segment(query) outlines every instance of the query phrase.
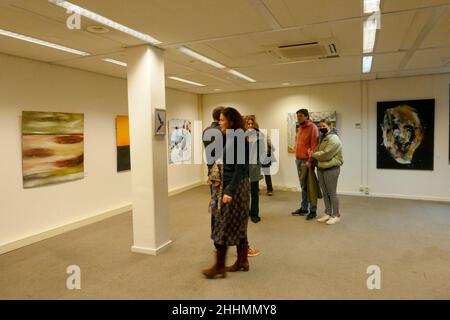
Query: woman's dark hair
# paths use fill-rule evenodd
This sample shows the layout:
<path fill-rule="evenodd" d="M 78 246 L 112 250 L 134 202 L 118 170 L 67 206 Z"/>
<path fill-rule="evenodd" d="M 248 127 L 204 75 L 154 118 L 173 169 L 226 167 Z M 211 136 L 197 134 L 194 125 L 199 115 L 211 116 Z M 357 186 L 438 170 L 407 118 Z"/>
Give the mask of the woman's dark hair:
<path fill-rule="evenodd" d="M 225 109 L 224 108 L 223 106 L 220 106 L 214 109 L 212 114 L 213 120 L 218 121 L 220 120 L 220 116 L 221 112 Z"/>
<path fill-rule="evenodd" d="M 243 118 L 241 114 L 235 109 L 231 107 L 228 107 L 223 110 L 222 110 L 221 114 L 226 118 L 229 124 L 230 128 L 235 130 L 240 129 L 245 130 L 245 127 Z"/>

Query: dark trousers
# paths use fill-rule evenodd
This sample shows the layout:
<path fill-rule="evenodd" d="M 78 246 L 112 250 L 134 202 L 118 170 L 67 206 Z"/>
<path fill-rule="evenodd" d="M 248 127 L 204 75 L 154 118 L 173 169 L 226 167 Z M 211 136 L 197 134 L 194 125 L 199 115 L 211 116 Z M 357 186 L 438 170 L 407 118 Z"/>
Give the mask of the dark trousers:
<path fill-rule="evenodd" d="M 267 192 L 273 192 L 273 188 L 272 184 L 271 175 L 264 175 L 267 188 Z"/>
<path fill-rule="evenodd" d="M 250 216 L 253 217 L 258 217 L 259 215 L 259 181 L 254 181 L 256 182 L 251 182 L 251 203 Z"/>

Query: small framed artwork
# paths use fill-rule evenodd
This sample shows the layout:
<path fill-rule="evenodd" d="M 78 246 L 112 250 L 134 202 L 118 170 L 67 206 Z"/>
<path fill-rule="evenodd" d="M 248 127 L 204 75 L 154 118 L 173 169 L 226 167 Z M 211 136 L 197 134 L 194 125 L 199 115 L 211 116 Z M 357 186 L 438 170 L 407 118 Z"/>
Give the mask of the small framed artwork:
<path fill-rule="evenodd" d="M 164 109 L 156 109 L 155 107 L 155 135 L 165 135 L 166 133 L 166 110 Z"/>

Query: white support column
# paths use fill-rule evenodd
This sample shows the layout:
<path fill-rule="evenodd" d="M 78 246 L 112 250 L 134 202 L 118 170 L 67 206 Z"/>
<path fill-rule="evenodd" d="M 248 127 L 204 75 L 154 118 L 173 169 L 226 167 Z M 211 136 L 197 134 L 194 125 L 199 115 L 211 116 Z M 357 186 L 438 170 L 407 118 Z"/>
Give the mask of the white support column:
<path fill-rule="evenodd" d="M 164 64 L 164 52 L 160 49 L 147 45 L 127 49 L 128 99 L 129 108 L 132 190 L 133 226 L 134 244 L 131 251 L 155 255 L 172 243 L 169 237 L 168 200 L 167 153 L 167 136 L 154 136 L 154 120 L 155 108 L 165 109 L 165 87 Z"/>

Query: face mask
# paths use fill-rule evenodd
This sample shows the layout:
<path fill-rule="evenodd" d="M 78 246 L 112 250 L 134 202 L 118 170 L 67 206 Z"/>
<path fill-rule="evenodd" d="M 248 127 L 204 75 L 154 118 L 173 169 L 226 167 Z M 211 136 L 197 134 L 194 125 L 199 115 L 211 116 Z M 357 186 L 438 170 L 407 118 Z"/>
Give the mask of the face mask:
<path fill-rule="evenodd" d="M 328 129 L 326 128 L 321 128 L 320 131 L 323 135 L 324 134 L 328 133 Z"/>

